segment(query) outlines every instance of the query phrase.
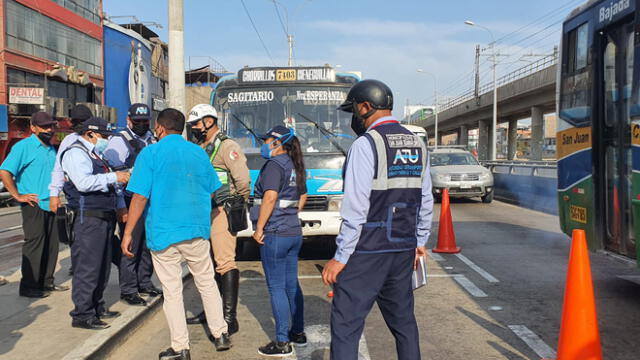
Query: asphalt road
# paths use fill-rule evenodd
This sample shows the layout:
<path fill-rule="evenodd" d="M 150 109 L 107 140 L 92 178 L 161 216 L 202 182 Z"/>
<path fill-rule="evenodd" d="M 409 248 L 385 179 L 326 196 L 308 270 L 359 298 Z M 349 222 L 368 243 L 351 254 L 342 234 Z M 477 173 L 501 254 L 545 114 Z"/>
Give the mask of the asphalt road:
<path fill-rule="evenodd" d="M 0 274 L 7 272 L 19 266 L 21 259 L 21 246 L 24 239 L 21 226 L 22 224 L 20 212 L 19 208 L 15 207 L 10 208 L 0 208 Z"/>

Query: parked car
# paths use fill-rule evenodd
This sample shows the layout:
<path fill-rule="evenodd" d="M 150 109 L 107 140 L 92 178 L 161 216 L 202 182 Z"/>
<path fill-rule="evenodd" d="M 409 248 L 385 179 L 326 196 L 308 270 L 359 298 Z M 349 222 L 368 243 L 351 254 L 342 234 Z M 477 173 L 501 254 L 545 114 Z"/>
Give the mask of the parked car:
<path fill-rule="evenodd" d="M 483 203 L 491 203 L 494 196 L 494 180 L 491 171 L 481 165 L 471 153 L 461 148 L 454 148 L 440 147 L 430 151 L 431 177 L 433 185 L 433 193 L 436 200 L 440 199 L 444 189 L 449 188 L 449 197 L 462 198 L 480 197 Z"/>

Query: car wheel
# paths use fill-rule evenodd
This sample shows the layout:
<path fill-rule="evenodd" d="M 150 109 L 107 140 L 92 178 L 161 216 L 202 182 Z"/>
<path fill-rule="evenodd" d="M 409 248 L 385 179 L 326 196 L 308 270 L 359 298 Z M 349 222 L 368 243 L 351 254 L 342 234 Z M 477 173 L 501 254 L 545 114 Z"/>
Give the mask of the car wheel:
<path fill-rule="evenodd" d="M 494 193 L 493 191 L 481 197 L 482 202 L 487 204 L 492 202 L 494 197 Z"/>

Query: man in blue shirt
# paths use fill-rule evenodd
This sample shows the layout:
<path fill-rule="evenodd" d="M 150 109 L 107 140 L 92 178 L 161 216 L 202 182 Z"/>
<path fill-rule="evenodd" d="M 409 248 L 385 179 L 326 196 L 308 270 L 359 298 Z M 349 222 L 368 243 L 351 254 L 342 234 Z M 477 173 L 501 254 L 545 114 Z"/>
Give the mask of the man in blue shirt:
<path fill-rule="evenodd" d="M 214 280 L 213 264 L 210 254 L 210 228 L 211 200 L 214 193 L 221 185 L 205 151 L 198 146 L 186 141 L 180 134 L 184 131 L 185 117 L 179 110 L 169 108 L 160 112 L 156 121 L 155 135 L 160 141 L 143 149 L 136 160 L 130 183 L 126 189 L 133 194 L 121 247 L 124 256 L 133 257 L 131 247 L 134 228 L 146 209 L 147 213 L 145 220 L 147 246 L 151 251 L 154 268 L 163 288 L 164 298 L 164 309 L 171 335 L 171 347 L 159 354 L 159 359 L 190 359 L 189 338 L 182 294 L 182 262 L 186 261 L 202 299 L 203 305 L 215 346 L 218 351 L 228 350 L 231 346 L 227 324 L 224 319 L 221 298 Z"/>
<path fill-rule="evenodd" d="M 38 298 L 49 296 L 49 291 L 65 291 L 69 287 L 54 285 L 54 273 L 58 257 L 59 244 L 57 234 L 54 213 L 49 211 L 49 196 L 48 187 L 56 156 L 55 150 L 50 144 L 54 129 L 57 122 L 48 114 L 44 112 L 38 112 L 31 115 L 31 136 L 15 144 L 0 168 L 0 177 L 13 198 L 20 202 L 23 222 L 24 242 L 22 252 L 22 276 L 19 292 L 20 296 Z"/>
<path fill-rule="evenodd" d="M 422 140 L 404 128 L 392 117 L 393 97 L 391 90 L 382 82 L 375 80 L 364 80 L 354 85 L 340 109 L 352 113 L 352 128 L 358 136 L 349 151 L 344 171 L 344 197 L 341 209 L 342 225 L 336 240 L 337 250 L 334 258 L 326 264 L 323 274 L 324 284 L 334 284 L 334 296 L 331 317 L 331 360 L 357 360 L 359 340 L 364 328 L 365 320 L 375 301 L 396 341 L 398 360 L 420 360 L 418 329 L 414 313 L 414 300 L 411 281 L 412 271 L 420 256 L 424 256 L 426 243 L 430 232 L 433 202 L 427 152 Z"/>
<path fill-rule="evenodd" d="M 146 301 L 138 294 L 144 294 L 154 297 L 159 295 L 163 292 L 154 286 L 151 280 L 153 268 L 150 252 L 145 243 L 145 235 L 144 218 L 136 224 L 133 233 L 132 251 L 135 256 L 131 258 L 122 255 L 119 242 L 114 247 L 114 260 L 119 270 L 120 298 L 131 305 L 146 305 Z M 137 102 L 129 107 L 126 129 L 117 133 L 109 139 L 109 143 L 104 153 L 105 160 L 115 169 L 125 169 L 130 170 L 133 166 L 137 157 L 143 148 L 156 142 L 155 138 L 149 129 L 151 112 L 148 106 Z M 132 193 L 125 191 L 124 197 L 127 208 L 130 204 Z M 126 223 L 122 222 L 118 224 L 121 239 Z"/>

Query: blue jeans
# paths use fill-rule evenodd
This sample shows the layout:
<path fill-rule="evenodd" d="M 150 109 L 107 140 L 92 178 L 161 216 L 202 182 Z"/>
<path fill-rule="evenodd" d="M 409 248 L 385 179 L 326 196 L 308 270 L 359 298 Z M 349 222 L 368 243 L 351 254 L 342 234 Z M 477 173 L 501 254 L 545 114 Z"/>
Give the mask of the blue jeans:
<path fill-rule="evenodd" d="M 282 342 L 289 342 L 289 317 L 292 321 L 291 331 L 295 333 L 304 332 L 304 309 L 303 294 L 298 281 L 298 256 L 302 243 L 302 236 L 287 236 L 265 235 L 264 244 L 260 250 L 262 263 L 270 295 L 272 310 L 275 318 L 276 340 Z"/>

